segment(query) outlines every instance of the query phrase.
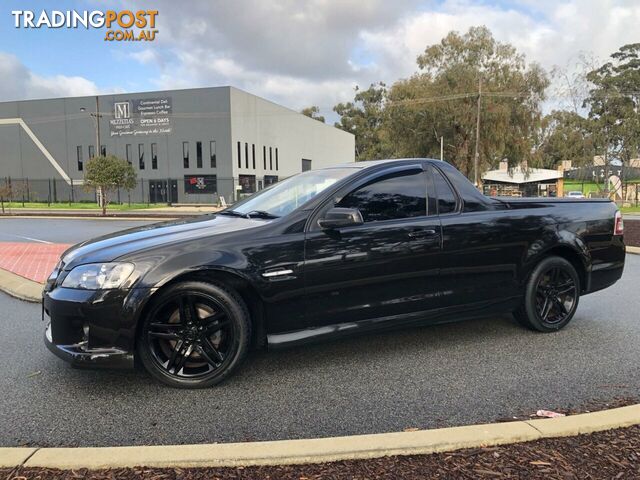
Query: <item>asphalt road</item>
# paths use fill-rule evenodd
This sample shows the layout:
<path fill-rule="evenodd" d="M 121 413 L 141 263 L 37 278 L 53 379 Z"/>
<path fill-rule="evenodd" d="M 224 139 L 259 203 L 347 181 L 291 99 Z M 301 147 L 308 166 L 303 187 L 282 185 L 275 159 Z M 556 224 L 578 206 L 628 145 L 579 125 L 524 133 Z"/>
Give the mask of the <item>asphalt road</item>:
<path fill-rule="evenodd" d="M 95 237 L 109 233 L 152 223 L 153 221 L 117 219 L 73 219 L 43 218 L 23 218 L 1 217 L 0 222 L 0 242 L 33 242 L 56 243 L 67 243 L 74 244 Z"/>
<path fill-rule="evenodd" d="M 207 390 L 179 391 L 156 384 L 143 371 L 92 371 L 72 369 L 48 352 L 42 341 L 44 325 L 40 320 L 40 307 L 0 295 L 0 393 L 0 446 L 32 445 L 47 446 L 154 444 L 220 442 L 315 437 L 394 431 L 485 422 L 512 415 L 535 412 L 539 408 L 569 408 L 622 396 L 640 397 L 640 343 L 638 283 L 640 279 L 640 256 L 628 255 L 624 277 L 614 287 L 582 298 L 575 320 L 565 330 L 552 334 L 534 333 L 517 326 L 510 316 L 379 334 L 276 352 L 253 353 L 238 373 L 222 385 Z"/>

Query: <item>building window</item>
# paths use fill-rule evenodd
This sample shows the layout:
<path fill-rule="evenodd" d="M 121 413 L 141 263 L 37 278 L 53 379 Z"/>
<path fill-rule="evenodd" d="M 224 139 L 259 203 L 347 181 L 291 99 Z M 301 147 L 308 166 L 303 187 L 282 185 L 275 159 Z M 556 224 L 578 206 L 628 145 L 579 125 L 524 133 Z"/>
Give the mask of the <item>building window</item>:
<path fill-rule="evenodd" d="M 241 142 L 238 141 L 237 144 L 237 162 L 238 168 L 241 168 Z"/>
<path fill-rule="evenodd" d="M 106 157 L 107 154 L 106 145 L 102 145 L 101 148 L 101 156 Z"/>
<path fill-rule="evenodd" d="M 89 145 L 88 150 L 89 159 L 90 158 L 94 158 L 95 154 L 95 147 L 93 145 Z"/>
<path fill-rule="evenodd" d="M 256 157 L 255 144 L 252 144 L 252 166 L 255 171 L 256 168 Z"/>
<path fill-rule="evenodd" d="M 273 162 L 272 147 L 269 147 L 269 170 L 273 170 Z"/>
<path fill-rule="evenodd" d="M 278 182 L 278 176 L 272 175 L 265 175 L 264 178 L 264 184 L 265 188 L 269 186 Z"/>
<path fill-rule="evenodd" d="M 83 157 L 82 146 L 77 146 L 77 167 L 78 171 L 83 171 Z"/>
<path fill-rule="evenodd" d="M 276 146 L 275 151 L 275 168 L 277 172 L 279 165 L 278 148 Z"/>
<path fill-rule="evenodd" d="M 302 172 L 311 170 L 312 165 L 312 161 L 308 159 L 302 159 Z"/>
<path fill-rule="evenodd" d="M 126 144 L 126 159 L 130 165 L 131 163 L 132 165 L 132 145 L 130 144 Z"/>
<path fill-rule="evenodd" d="M 216 147 L 216 142 L 214 141 L 210 141 L 210 164 L 211 168 L 217 168 Z"/>
<path fill-rule="evenodd" d="M 140 170 L 144 170 L 145 168 L 144 155 L 144 144 L 140 144 L 138 145 L 139 157 L 139 168 Z"/>
<path fill-rule="evenodd" d="M 151 146 L 151 153 L 152 169 L 157 170 L 158 168 L 157 146 L 157 144 L 156 143 L 152 143 Z"/>
<path fill-rule="evenodd" d="M 203 166 L 203 157 L 202 146 L 202 142 L 198 141 L 197 143 L 196 141 L 196 167 L 198 168 L 202 168 Z"/>
<path fill-rule="evenodd" d="M 265 170 L 267 169 L 267 165 L 266 146 L 263 146 L 263 169 Z"/>
<path fill-rule="evenodd" d="M 249 169 L 249 156 L 248 143 L 245 142 L 245 168 Z"/>
<path fill-rule="evenodd" d="M 189 168 L 189 144 L 188 142 L 184 142 L 182 143 L 183 155 L 183 165 L 184 169 Z"/>
<path fill-rule="evenodd" d="M 239 184 L 242 188 L 241 193 L 246 195 L 250 194 L 255 193 L 256 189 L 256 179 L 255 175 L 239 175 Z"/>

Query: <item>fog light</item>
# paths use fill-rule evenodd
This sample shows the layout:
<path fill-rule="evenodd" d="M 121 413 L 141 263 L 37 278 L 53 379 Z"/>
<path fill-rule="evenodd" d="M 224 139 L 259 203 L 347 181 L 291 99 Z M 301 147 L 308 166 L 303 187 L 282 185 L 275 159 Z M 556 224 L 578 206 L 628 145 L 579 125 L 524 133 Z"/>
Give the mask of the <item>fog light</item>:
<path fill-rule="evenodd" d="M 84 324 L 82 328 L 83 332 L 83 340 L 84 342 L 88 342 L 89 332 L 89 325 L 85 324 Z"/>

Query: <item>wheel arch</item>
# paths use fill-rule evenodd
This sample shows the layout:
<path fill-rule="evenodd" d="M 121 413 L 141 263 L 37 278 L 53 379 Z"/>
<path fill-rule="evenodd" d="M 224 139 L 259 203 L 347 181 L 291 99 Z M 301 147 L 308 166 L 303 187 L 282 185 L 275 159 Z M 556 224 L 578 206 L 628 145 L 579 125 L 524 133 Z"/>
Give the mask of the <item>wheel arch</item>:
<path fill-rule="evenodd" d="M 252 328 L 251 346 L 260 350 L 266 346 L 266 326 L 263 300 L 248 279 L 235 272 L 217 268 L 204 268 L 181 273 L 162 284 L 146 301 L 138 316 L 136 323 L 136 345 L 137 347 L 138 329 L 153 304 L 153 300 L 168 288 L 176 284 L 188 281 L 197 281 L 216 284 L 232 289 L 237 292 L 246 304 L 249 311 Z"/>
<path fill-rule="evenodd" d="M 590 271 L 590 257 L 586 248 L 580 248 L 576 245 L 564 242 L 549 247 L 538 254 L 530 261 L 526 272 L 525 279 L 528 279 L 535 266 L 547 257 L 556 256 L 565 259 L 573 266 L 577 273 L 580 281 L 580 288 L 581 294 L 589 290 Z"/>

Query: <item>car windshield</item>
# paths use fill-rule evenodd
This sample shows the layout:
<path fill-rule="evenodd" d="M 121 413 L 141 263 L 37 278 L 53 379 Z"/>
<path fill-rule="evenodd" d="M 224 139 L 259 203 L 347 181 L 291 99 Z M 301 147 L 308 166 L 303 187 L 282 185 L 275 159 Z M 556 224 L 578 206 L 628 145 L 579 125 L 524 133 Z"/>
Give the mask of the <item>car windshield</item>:
<path fill-rule="evenodd" d="M 227 213 L 239 214 L 249 217 L 253 216 L 260 217 L 280 217 L 286 215 L 305 203 L 338 181 L 358 171 L 353 167 L 334 168 L 303 172 L 273 185 L 235 204 Z"/>

